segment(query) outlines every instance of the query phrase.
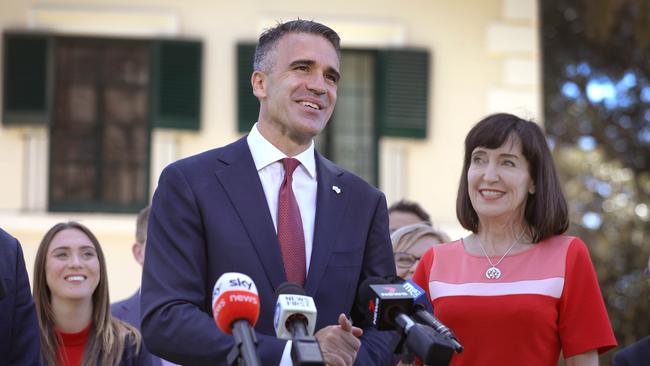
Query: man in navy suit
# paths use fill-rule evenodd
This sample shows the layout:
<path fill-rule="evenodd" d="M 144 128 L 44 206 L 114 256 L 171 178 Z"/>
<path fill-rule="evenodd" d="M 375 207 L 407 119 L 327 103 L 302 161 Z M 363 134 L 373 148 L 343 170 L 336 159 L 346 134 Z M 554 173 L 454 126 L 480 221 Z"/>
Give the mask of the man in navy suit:
<path fill-rule="evenodd" d="M 614 366 L 647 366 L 650 362 L 650 336 L 646 336 L 633 344 L 620 350 L 614 355 L 613 362 Z M 650 258 L 649 256 L 647 265 L 643 273 L 649 284 L 650 284 Z"/>
<path fill-rule="evenodd" d="M 40 333 L 38 324 L 21 246 L 17 240 L 0 228 L 0 365 L 40 365 Z"/>
<path fill-rule="evenodd" d="M 395 275 L 389 232 L 386 202 L 383 194 L 357 176 L 333 164 L 314 149 L 313 139 L 327 124 L 335 106 L 340 75 L 339 37 L 333 30 L 314 21 L 296 20 L 280 24 L 261 35 L 255 54 L 254 71 L 251 78 L 253 93 L 261 101 L 258 121 L 248 135 L 229 145 L 174 162 L 162 172 L 153 200 L 148 235 L 149 240 L 142 281 L 142 330 L 146 344 L 153 353 L 180 364 L 203 365 L 226 365 L 226 356 L 233 345 L 232 337 L 220 332 L 211 317 L 211 293 L 216 280 L 225 272 L 239 272 L 250 276 L 258 288 L 261 310 L 256 326 L 257 350 L 263 365 L 290 365 L 290 343 L 275 337 L 273 325 L 276 288 L 290 277 L 303 282 L 306 293 L 314 299 L 318 312 L 315 335 L 328 365 L 383 365 L 391 362 L 389 333 L 354 327 L 347 318 L 353 312 L 358 285 L 368 277 Z M 291 212 L 300 211 L 295 225 L 287 227 L 286 203 L 282 193 L 290 185 L 295 201 Z M 295 252 L 286 251 L 287 232 L 304 244 Z M 285 184 L 289 175 L 294 183 Z"/>
<path fill-rule="evenodd" d="M 132 325 L 140 330 L 141 326 L 140 305 L 140 288 L 136 293 L 127 299 L 118 302 L 111 305 L 111 309 L 112 315 Z M 135 259 L 142 266 L 144 261 L 146 245 L 148 218 L 149 220 L 150 205 L 140 211 L 136 220 L 136 234 L 135 241 L 132 245 L 132 252 Z M 160 366 L 175 365 L 152 355 L 152 366 Z M 148 352 L 145 348 L 141 352 Z"/>

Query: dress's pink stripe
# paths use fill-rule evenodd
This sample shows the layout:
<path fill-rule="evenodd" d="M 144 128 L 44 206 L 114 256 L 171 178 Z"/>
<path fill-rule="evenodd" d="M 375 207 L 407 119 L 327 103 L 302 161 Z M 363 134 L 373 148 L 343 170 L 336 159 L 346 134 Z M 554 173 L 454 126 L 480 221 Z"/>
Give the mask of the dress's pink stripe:
<path fill-rule="evenodd" d="M 564 284 L 564 277 L 555 277 L 553 278 L 502 283 L 471 283 L 457 284 L 438 281 L 430 281 L 429 288 L 432 300 L 442 297 L 451 296 L 494 296 L 509 295 L 528 294 L 543 295 L 558 298 L 561 296 Z"/>

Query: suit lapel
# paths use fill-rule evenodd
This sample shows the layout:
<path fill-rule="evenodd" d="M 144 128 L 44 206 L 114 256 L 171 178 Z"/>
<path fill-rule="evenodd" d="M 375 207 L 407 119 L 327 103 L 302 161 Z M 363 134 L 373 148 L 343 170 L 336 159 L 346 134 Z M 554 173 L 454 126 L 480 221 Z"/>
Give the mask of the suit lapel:
<path fill-rule="evenodd" d="M 260 180 L 245 137 L 224 149 L 224 154 L 219 157 L 222 166 L 215 173 L 238 214 L 258 255 L 261 264 L 274 289 L 286 280 L 283 264 L 276 233 Z"/>
<path fill-rule="evenodd" d="M 338 233 L 343 214 L 348 201 L 348 196 L 341 178 L 345 172 L 315 151 L 318 183 L 317 188 L 316 211 L 313 245 L 310 266 L 305 286 L 306 291 L 308 295 L 315 295 L 326 269 L 332 250 L 333 245 Z"/>

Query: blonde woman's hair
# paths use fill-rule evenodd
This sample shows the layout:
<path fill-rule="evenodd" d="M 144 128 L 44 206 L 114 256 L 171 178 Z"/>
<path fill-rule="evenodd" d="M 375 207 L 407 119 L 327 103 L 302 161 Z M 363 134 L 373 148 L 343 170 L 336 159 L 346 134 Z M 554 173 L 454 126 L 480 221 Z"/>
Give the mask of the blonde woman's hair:
<path fill-rule="evenodd" d="M 99 282 L 92 296 L 92 323 L 81 364 L 83 366 L 94 366 L 99 364 L 107 366 L 117 366 L 122 359 L 128 341 L 131 345 L 135 345 L 136 353 L 140 351 L 141 337 L 137 329 L 116 318 L 111 317 L 107 278 L 106 261 L 100 245 L 94 234 L 85 226 L 77 222 L 71 221 L 54 225 L 44 236 L 38 248 L 34 264 L 34 279 L 33 290 L 37 316 L 40 328 L 41 354 L 44 365 L 49 366 L 56 366 L 58 361 L 58 350 L 62 340 L 55 331 L 55 318 L 51 303 L 51 291 L 47 285 L 46 272 L 46 259 L 50 244 L 56 234 L 67 229 L 73 229 L 81 231 L 90 239 L 96 251 L 100 268 L 100 275 Z"/>
<path fill-rule="evenodd" d="M 393 248 L 393 252 L 406 252 L 423 237 L 428 236 L 432 236 L 442 243 L 448 242 L 450 239 L 445 233 L 435 230 L 432 226 L 427 223 L 422 222 L 401 227 L 394 231 L 391 235 L 391 241 Z"/>

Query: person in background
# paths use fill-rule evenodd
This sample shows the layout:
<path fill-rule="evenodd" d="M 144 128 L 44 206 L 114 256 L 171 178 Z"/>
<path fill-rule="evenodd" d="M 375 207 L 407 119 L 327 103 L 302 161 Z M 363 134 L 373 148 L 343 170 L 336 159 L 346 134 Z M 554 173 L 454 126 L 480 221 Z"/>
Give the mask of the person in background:
<path fill-rule="evenodd" d="M 633 344 L 620 350 L 614 354 L 613 363 L 614 366 L 647 366 L 650 362 L 650 335 L 639 340 Z M 643 275 L 650 285 L 650 258 L 649 256 L 647 265 L 643 272 Z"/>
<path fill-rule="evenodd" d="M 137 292 L 127 299 L 118 302 L 111 305 L 111 311 L 113 316 L 126 322 L 140 330 L 141 321 L 140 310 L 140 289 L 138 288 Z M 132 253 L 137 263 L 142 266 L 144 262 L 147 234 L 147 229 L 149 217 L 150 206 L 147 206 L 138 213 L 136 221 L 135 241 L 132 245 Z M 152 355 L 151 358 L 153 366 L 166 366 L 175 364 Z M 141 353 L 149 353 L 144 344 Z"/>
<path fill-rule="evenodd" d="M 580 238 L 564 235 L 569 225 L 567 206 L 544 135 L 538 125 L 509 114 L 496 114 L 487 117 L 474 126 L 466 137 L 464 163 L 457 196 L 457 216 L 462 226 L 473 234 L 459 240 L 435 246 L 424 254 L 412 279 L 427 292 L 435 310 L 435 315 L 453 331 L 465 348 L 461 354 L 454 354 L 451 365 L 556 366 L 561 351 L 567 366 L 593 366 L 598 364 L 598 355 L 615 347 L 616 343 L 588 250 Z"/>
<path fill-rule="evenodd" d="M 29 366 L 40 365 L 40 354 L 39 331 L 33 299 L 30 291 L 30 287 L 21 246 L 17 240 L 0 228 L 0 365 L 17 366 Z"/>
<path fill-rule="evenodd" d="M 392 242 L 397 275 L 403 279 L 409 279 L 411 278 L 422 255 L 430 248 L 435 245 L 449 241 L 449 237 L 444 233 L 436 230 L 430 225 L 426 223 L 417 223 L 415 224 L 407 225 L 399 228 L 391 234 L 391 242 Z"/>
<path fill-rule="evenodd" d="M 419 223 L 427 223 L 431 225 L 430 216 L 418 203 L 403 199 L 393 204 L 388 208 L 389 220 L 389 230 L 391 234 L 397 229 L 404 226 Z"/>
<path fill-rule="evenodd" d="M 55 224 L 44 236 L 38 248 L 34 265 L 34 296 L 37 316 L 40 327 L 41 353 L 43 363 L 47 366 L 132 366 L 151 365 L 150 356 L 140 351 L 142 346 L 139 332 L 133 327 L 122 321 L 111 316 L 109 298 L 105 257 L 97 238 L 88 228 L 76 221 Z"/>
<path fill-rule="evenodd" d="M 273 324 L 277 287 L 288 281 L 301 285 L 319 309 L 314 336 L 318 340 L 325 362 L 333 366 L 382 365 L 390 362 L 390 332 L 380 332 L 369 326 L 355 327 L 347 317 L 359 316 L 355 303 L 359 285 L 369 277 L 395 275 L 389 234 L 386 201 L 382 193 L 359 177 L 327 160 L 315 149 L 314 138 L 325 128 L 335 107 L 340 73 L 340 39 L 334 30 L 320 23 L 298 19 L 279 24 L 261 34 L 256 50 L 251 84 L 253 93 L 260 102 L 259 118 L 248 135 L 226 146 L 207 151 L 172 163 L 163 170 L 153 198 L 141 288 L 142 330 L 148 349 L 155 354 L 180 364 L 201 365 L 226 365 L 226 356 L 234 345 L 233 337 L 217 329 L 211 316 L 212 289 L 218 278 L 225 272 L 238 272 L 249 276 L 257 287 L 261 307 L 255 329 L 258 353 L 264 366 L 291 365 L 292 342 L 276 338 Z"/>

